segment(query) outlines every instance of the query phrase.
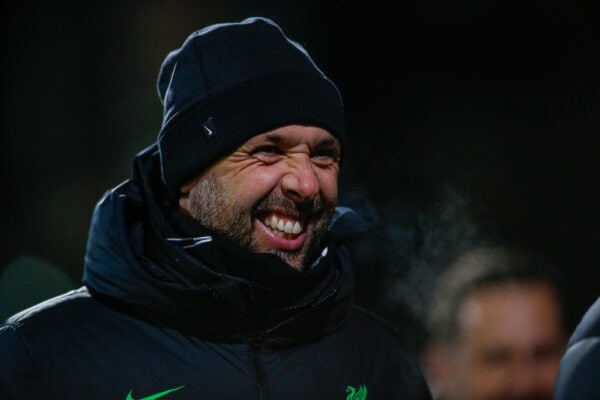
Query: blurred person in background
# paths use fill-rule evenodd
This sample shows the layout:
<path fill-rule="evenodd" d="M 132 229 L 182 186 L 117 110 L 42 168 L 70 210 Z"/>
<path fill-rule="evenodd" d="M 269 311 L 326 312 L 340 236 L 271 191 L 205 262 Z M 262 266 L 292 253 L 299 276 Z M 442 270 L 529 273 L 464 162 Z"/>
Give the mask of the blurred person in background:
<path fill-rule="evenodd" d="M 377 316 L 353 304 L 354 276 L 346 241 L 365 231 L 365 220 L 350 207 L 338 207 L 338 177 L 347 147 L 342 99 L 336 85 L 327 78 L 300 44 L 288 38 L 274 21 L 256 16 L 239 22 L 212 25 L 191 34 L 179 49 L 172 51 L 162 63 L 157 84 L 163 107 L 163 123 L 156 142 L 135 156 L 131 178 L 106 193 L 94 210 L 85 257 L 83 287 L 29 308 L 9 318 L 0 328 L 0 399 L 14 399 L 258 399 L 348 399 L 431 399 L 416 356 L 404 343 L 398 330 Z"/>
<path fill-rule="evenodd" d="M 475 248 L 459 256 L 437 280 L 426 320 L 428 339 L 422 353 L 423 369 L 435 400 L 506 400 L 551 399 L 558 365 L 565 348 L 567 333 L 561 290 L 554 270 L 532 254 L 516 249 L 492 246 Z"/>

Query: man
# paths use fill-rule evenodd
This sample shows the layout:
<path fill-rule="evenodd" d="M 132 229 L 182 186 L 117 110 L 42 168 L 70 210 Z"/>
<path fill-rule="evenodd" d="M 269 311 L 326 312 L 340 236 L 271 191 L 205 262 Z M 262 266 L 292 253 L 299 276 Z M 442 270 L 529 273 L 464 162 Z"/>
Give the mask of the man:
<path fill-rule="evenodd" d="M 429 399 L 430 395 L 414 354 L 404 347 L 396 331 L 376 317 L 352 304 L 353 277 L 344 240 L 359 233 L 348 226 L 364 227 L 364 220 L 347 208 L 336 209 L 338 175 L 345 148 L 344 117 L 340 93 L 299 44 L 287 38 L 275 23 L 261 17 L 210 26 L 193 34 L 165 59 L 158 77 L 158 92 L 164 107 L 162 127 L 157 142 L 136 156 L 132 178 L 107 193 L 96 207 L 90 229 L 83 275 L 84 287 L 38 305 L 10 318 L 0 329 L 0 398 L 8 399 L 206 399 Z"/>
<path fill-rule="evenodd" d="M 546 266 L 532 256 L 521 251 L 499 247 L 481 247 L 469 251 L 457 259 L 444 273 L 437 282 L 428 315 L 427 326 L 430 337 L 423 352 L 423 368 L 435 399 L 453 400 L 526 399 L 551 399 L 553 385 L 560 358 L 564 350 L 566 331 L 559 291 L 556 281 Z"/>
<path fill-rule="evenodd" d="M 575 329 L 568 342 L 567 349 L 560 362 L 554 390 L 554 400 L 597 400 L 600 393 L 600 381 L 597 374 L 600 369 L 600 298 L 598 298 L 586 312 Z"/>

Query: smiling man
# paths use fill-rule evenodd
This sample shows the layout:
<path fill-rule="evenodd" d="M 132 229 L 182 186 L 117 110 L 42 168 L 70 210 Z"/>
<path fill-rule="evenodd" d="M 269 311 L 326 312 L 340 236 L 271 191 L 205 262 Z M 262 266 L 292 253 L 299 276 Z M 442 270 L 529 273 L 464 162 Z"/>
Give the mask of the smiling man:
<path fill-rule="evenodd" d="M 310 126 L 290 125 L 254 137 L 228 156 L 216 163 L 200 176 L 182 187 L 179 202 L 182 211 L 196 219 L 204 226 L 231 238 L 256 253 L 271 253 L 277 255 L 297 270 L 302 270 L 306 259 L 313 259 L 318 252 L 335 208 L 337 197 L 337 180 L 341 150 L 339 140 L 322 128 Z"/>
<path fill-rule="evenodd" d="M 339 169 L 345 152 L 344 114 L 340 93 L 299 44 L 288 39 L 276 23 L 264 18 L 250 18 L 240 22 L 213 25 L 192 33 L 182 45 L 167 56 L 158 75 L 158 93 L 163 105 L 163 122 L 156 142 L 135 156 L 132 178 L 106 193 L 94 210 L 85 258 L 83 287 L 35 306 L 8 319 L 0 328 L 0 398 L 5 399 L 218 399 L 431 399 L 415 355 L 405 347 L 397 331 L 377 317 L 353 304 L 353 272 L 346 240 L 364 232 L 369 224 L 350 208 L 337 206 Z"/>

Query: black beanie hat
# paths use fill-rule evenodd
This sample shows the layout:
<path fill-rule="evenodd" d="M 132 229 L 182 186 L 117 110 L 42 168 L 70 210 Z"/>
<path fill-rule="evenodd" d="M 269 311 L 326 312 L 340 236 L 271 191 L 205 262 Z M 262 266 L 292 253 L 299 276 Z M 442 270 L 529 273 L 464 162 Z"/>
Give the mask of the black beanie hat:
<path fill-rule="evenodd" d="M 170 195 L 177 200 L 180 187 L 219 159 L 227 155 L 255 135 L 289 124 L 319 125 L 338 138 L 343 145 L 345 133 L 342 99 L 336 86 L 316 65 L 302 46 L 286 37 L 280 27 L 271 20 L 253 16 L 240 22 L 216 24 L 192 33 L 179 48 L 168 54 L 161 67 L 157 82 L 159 96 L 164 107 L 162 125 L 158 138 L 163 181 Z"/>

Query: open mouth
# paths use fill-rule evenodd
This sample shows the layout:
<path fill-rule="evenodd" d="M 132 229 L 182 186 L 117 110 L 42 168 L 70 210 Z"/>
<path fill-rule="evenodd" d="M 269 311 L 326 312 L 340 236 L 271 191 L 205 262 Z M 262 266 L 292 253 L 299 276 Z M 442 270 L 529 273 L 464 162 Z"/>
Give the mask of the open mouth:
<path fill-rule="evenodd" d="M 261 215 L 260 219 L 269 230 L 280 238 L 291 240 L 295 239 L 304 231 L 304 223 L 300 220 L 290 216 L 277 214 L 273 212 L 269 212 Z"/>

